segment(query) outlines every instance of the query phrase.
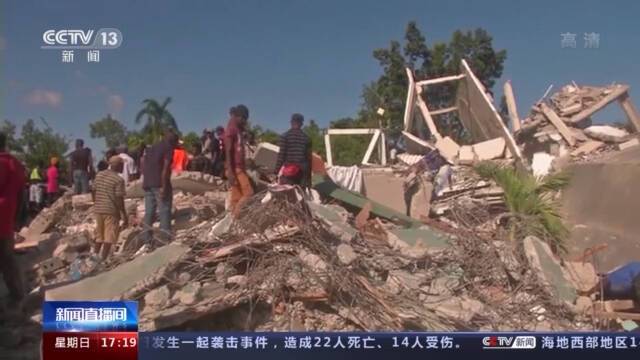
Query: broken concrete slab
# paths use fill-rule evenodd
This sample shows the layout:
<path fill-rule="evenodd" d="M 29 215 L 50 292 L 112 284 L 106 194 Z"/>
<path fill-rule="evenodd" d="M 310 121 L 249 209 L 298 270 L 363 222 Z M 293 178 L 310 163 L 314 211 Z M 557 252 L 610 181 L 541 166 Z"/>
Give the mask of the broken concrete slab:
<path fill-rule="evenodd" d="M 559 262 L 553 254 L 548 244 L 539 239 L 534 236 L 528 236 L 523 241 L 526 257 L 531 267 L 534 274 L 539 278 L 541 282 L 547 286 L 553 296 L 560 300 L 568 304 L 574 304 L 577 297 L 577 293 L 571 282 L 568 278 Z"/>
<path fill-rule="evenodd" d="M 372 208 L 371 213 L 375 215 L 392 221 L 399 222 L 409 226 L 419 226 L 423 224 L 402 213 L 398 212 L 386 206 L 367 198 L 360 194 L 346 190 L 341 188 L 327 177 L 313 175 L 313 185 L 314 189 L 324 196 L 330 197 L 336 200 L 343 202 L 344 204 L 353 208 L 360 209 L 368 202 L 372 202 Z"/>
<path fill-rule="evenodd" d="M 167 304 L 169 302 L 171 293 L 167 285 L 164 285 L 160 287 L 152 290 L 147 293 L 144 298 L 145 302 L 145 310 L 147 306 L 155 308 L 164 308 Z"/>
<path fill-rule="evenodd" d="M 347 222 L 346 218 L 342 215 L 334 208 L 329 205 L 317 204 L 311 202 L 307 202 L 308 205 L 313 214 L 324 222 L 328 226 L 328 230 L 344 241 L 350 242 L 358 235 L 358 231 L 350 225 Z"/>
<path fill-rule="evenodd" d="M 376 202 L 383 204 L 400 213 L 407 214 L 407 206 L 405 199 L 404 179 L 393 175 L 393 173 L 382 171 L 362 171 L 362 178 L 363 182 L 362 186 L 364 195 L 368 198 Z"/>
<path fill-rule="evenodd" d="M 476 157 L 472 146 L 468 145 L 464 145 L 460 147 L 460 150 L 458 154 L 458 164 L 465 165 L 471 165 L 476 161 Z"/>
<path fill-rule="evenodd" d="M 589 127 L 584 130 L 585 134 L 594 139 L 599 140 L 610 143 L 620 143 L 626 141 L 629 135 L 629 134 L 626 130 L 606 125 L 594 125 Z"/>
<path fill-rule="evenodd" d="M 434 302 L 425 302 L 425 307 L 433 310 L 439 315 L 466 323 L 472 320 L 476 315 L 481 314 L 484 310 L 484 304 L 481 302 L 464 296 L 462 297 L 448 297 L 442 301 Z"/>
<path fill-rule="evenodd" d="M 638 138 L 634 138 L 632 139 L 627 141 L 619 144 L 618 146 L 618 150 L 620 150 L 620 151 L 640 145 L 640 141 Z"/>
<path fill-rule="evenodd" d="M 460 148 L 460 147 L 454 140 L 447 136 L 443 137 L 436 142 L 435 146 L 439 151 L 442 156 L 449 162 L 453 164 L 457 158 Z"/>
<path fill-rule="evenodd" d="M 432 193 L 433 193 L 433 184 L 428 181 L 424 180 L 422 181 L 418 181 L 417 187 L 417 191 L 413 194 L 410 200 L 410 206 L 409 213 L 412 218 L 422 221 L 423 218 L 428 218 L 430 210 Z"/>
<path fill-rule="evenodd" d="M 199 298 L 201 287 L 202 287 L 200 282 L 195 281 L 188 283 L 174 294 L 173 299 L 178 302 L 185 305 L 191 305 L 197 302 Z"/>
<path fill-rule="evenodd" d="M 598 277 L 596 271 L 594 267 L 591 263 L 585 262 L 578 262 L 564 261 L 564 267 L 569 279 L 573 284 L 576 289 L 580 291 L 587 291 L 593 288 L 598 282 Z"/>
<path fill-rule="evenodd" d="M 76 210 L 86 210 L 93 206 L 93 197 L 91 193 L 86 194 L 72 195 L 72 207 Z"/>
<path fill-rule="evenodd" d="M 424 226 L 420 228 L 403 229 L 401 228 L 390 230 L 389 232 L 405 243 L 414 246 L 418 244 L 424 245 L 428 253 L 434 252 L 438 252 L 447 248 L 450 246 L 448 237 L 441 233 L 437 232 L 429 227 Z"/>
<path fill-rule="evenodd" d="M 521 153 L 512 135 L 503 122 L 485 88 L 473 72 L 466 61 L 462 59 L 461 64 L 462 73 L 466 76 L 458 83 L 456 97 L 456 104 L 459 116 L 465 128 L 470 134 L 472 141 L 479 142 L 494 139 L 498 137 L 504 138 L 507 146 L 514 157 L 519 161 L 523 161 Z"/>
<path fill-rule="evenodd" d="M 51 207 L 43 209 L 29 225 L 25 234 L 24 237 L 28 239 L 32 236 L 35 237 L 47 232 L 59 221 L 63 214 L 65 209 L 65 206 L 70 203 L 70 196 L 63 196 L 56 201 Z"/>
<path fill-rule="evenodd" d="M 279 147 L 270 143 L 261 143 L 257 146 L 253 161 L 258 166 L 262 168 L 271 173 L 275 172 L 275 167 L 277 162 L 277 158 L 279 153 Z"/>
<path fill-rule="evenodd" d="M 584 154 L 588 154 L 595 151 L 605 145 L 603 142 L 592 140 L 590 140 L 580 146 L 576 149 L 571 152 L 572 157 L 573 156 L 578 156 Z"/>
<path fill-rule="evenodd" d="M 474 155 L 479 161 L 490 160 L 500 158 L 504 156 L 506 145 L 504 138 L 497 138 L 474 144 L 472 148 Z"/>
<path fill-rule="evenodd" d="M 171 243 L 171 244 L 161 247 L 150 253 L 142 255 L 109 271 L 82 280 L 72 284 L 45 291 L 45 299 L 51 301 L 77 300 L 81 301 L 118 299 L 123 294 L 150 276 L 156 275 L 158 271 L 169 264 L 177 260 L 185 254 L 189 249 L 187 246 L 177 243 Z"/>

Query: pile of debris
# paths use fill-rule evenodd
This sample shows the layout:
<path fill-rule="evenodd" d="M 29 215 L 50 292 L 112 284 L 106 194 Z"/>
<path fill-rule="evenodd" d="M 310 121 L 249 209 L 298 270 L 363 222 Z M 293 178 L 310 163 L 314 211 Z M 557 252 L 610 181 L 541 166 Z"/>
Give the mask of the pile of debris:
<path fill-rule="evenodd" d="M 574 83 L 563 87 L 560 91 L 554 94 L 546 101 L 541 101 L 534 105 L 529 116 L 523 120 L 522 127 L 515 132 L 516 139 L 524 148 L 525 153 L 534 154 L 533 162 L 536 162 L 535 153 L 544 152 L 556 158 L 570 156 L 573 161 L 588 161 L 610 152 L 621 150 L 634 146 L 640 145 L 640 141 L 626 129 L 609 125 L 592 125 L 591 116 L 596 112 L 614 100 L 626 101 L 628 86 L 622 85 L 612 85 L 605 87 L 579 86 Z"/>
<path fill-rule="evenodd" d="M 474 234 L 462 228 L 445 233 L 425 227 L 405 229 L 370 218 L 367 209 L 355 217 L 337 205 L 326 205 L 305 199 L 303 194 L 294 188 L 277 186 L 255 196 L 246 204 L 240 218 L 233 221 L 211 208 L 212 217 L 199 219 L 186 229 L 178 230 L 174 241 L 148 253 L 136 252 L 141 244 L 132 245 L 139 229 L 126 231 L 121 235 L 119 251 L 107 262 L 97 262 L 87 253 L 91 239 L 91 219 L 73 210 L 69 197 L 64 199 L 65 221 L 59 222 L 57 229 L 62 235 L 57 241 L 53 257 L 36 266 L 40 288 L 47 300 L 137 299 L 141 301 L 140 330 L 190 329 L 195 330 L 483 330 L 587 329 L 589 320 L 575 309 L 575 291 L 562 302 L 556 293 L 561 289 L 575 289 L 569 275 L 556 279 L 531 264 L 550 262 L 543 242 L 532 238 L 530 250 L 512 248 L 506 243 Z M 176 194 L 176 206 L 213 202 L 202 196 Z M 55 271 L 47 264 L 53 261 L 57 262 Z"/>

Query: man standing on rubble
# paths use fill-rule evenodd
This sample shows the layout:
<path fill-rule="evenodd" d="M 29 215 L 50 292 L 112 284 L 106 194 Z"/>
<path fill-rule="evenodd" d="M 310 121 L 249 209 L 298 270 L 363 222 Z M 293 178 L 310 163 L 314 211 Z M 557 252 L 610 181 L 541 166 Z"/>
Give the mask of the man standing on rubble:
<path fill-rule="evenodd" d="M 90 149 L 84 147 L 84 141 L 81 139 L 77 139 L 75 143 L 75 150 L 68 156 L 70 157 L 72 181 L 74 188 L 74 192 L 76 195 L 89 193 L 89 180 L 94 171 L 93 166 L 93 161 L 91 151 Z"/>
<path fill-rule="evenodd" d="M 109 164 L 109 168 L 98 173 L 95 178 L 93 195 L 94 199 L 94 212 L 96 220 L 96 240 L 94 252 L 104 260 L 109 255 L 112 245 L 117 242 L 120 231 L 120 220 L 123 220 L 123 228 L 128 227 L 128 218 L 126 212 L 124 203 L 125 191 L 125 183 L 121 176 L 121 174 L 125 165 L 123 160 L 119 155 L 115 155 L 108 159 Z"/>
<path fill-rule="evenodd" d="M 167 130 L 164 135 L 164 139 L 150 147 L 145 153 L 143 165 L 143 188 L 145 192 L 145 213 L 144 222 L 146 234 L 145 240 L 150 247 L 152 236 L 152 227 L 154 222 L 157 208 L 160 225 L 160 229 L 163 233 L 163 237 L 167 238 L 171 236 L 171 219 L 172 201 L 171 168 L 173 160 L 173 152 L 178 143 L 178 136 L 171 130 Z"/>
<path fill-rule="evenodd" d="M 279 177 L 279 184 L 299 185 L 308 188 L 311 184 L 311 165 L 312 157 L 311 140 L 302 130 L 304 119 L 303 115 L 296 113 L 291 116 L 291 128 L 281 136 L 279 145 L 280 149 L 275 169 Z"/>
<path fill-rule="evenodd" d="M 6 150 L 7 137 L 4 133 L 0 133 L 0 217 L 2 220 L 0 222 L 0 269 L 10 294 L 11 307 L 18 307 L 24 297 L 25 293 L 24 285 L 20 268 L 14 253 L 14 247 L 15 241 L 14 234 L 19 207 L 22 201 L 23 191 L 25 184 L 25 170 L 22 164 Z"/>
<path fill-rule="evenodd" d="M 230 198 L 230 210 L 234 217 L 238 215 L 243 203 L 253 195 L 253 188 L 246 172 L 244 135 L 245 129 L 249 115 L 249 111 L 247 107 L 243 105 L 239 105 L 230 109 L 230 116 L 224 136 L 225 158 L 225 169 L 231 193 Z"/>

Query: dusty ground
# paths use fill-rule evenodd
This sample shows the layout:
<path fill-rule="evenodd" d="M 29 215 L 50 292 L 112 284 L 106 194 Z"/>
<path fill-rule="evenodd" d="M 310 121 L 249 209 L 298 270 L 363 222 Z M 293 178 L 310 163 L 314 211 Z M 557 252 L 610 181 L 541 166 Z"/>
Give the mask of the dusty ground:
<path fill-rule="evenodd" d="M 563 194 L 563 208 L 571 233 L 570 257 L 580 256 L 586 248 L 607 243 L 609 248 L 599 253 L 600 271 L 606 271 L 632 260 L 640 260 L 640 146 L 619 153 L 615 153 L 594 163 L 577 164 L 570 167 L 573 173 L 571 185 Z"/>

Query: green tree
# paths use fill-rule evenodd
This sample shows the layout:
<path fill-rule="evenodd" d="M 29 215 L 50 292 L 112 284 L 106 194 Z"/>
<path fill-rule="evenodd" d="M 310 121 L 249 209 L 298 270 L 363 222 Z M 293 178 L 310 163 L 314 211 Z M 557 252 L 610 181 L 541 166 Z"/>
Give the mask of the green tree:
<path fill-rule="evenodd" d="M 390 141 L 396 141 L 403 126 L 404 104 L 406 100 L 407 81 L 405 67 L 413 69 L 417 81 L 431 78 L 459 74 L 461 59 L 465 59 L 481 82 L 490 90 L 502 73 L 506 54 L 505 50 L 496 51 L 493 47 L 492 38 L 486 30 L 478 29 L 471 31 L 455 31 L 447 43 L 434 43 L 430 48 L 415 22 L 409 22 L 406 29 L 404 47 L 397 41 L 391 41 L 390 47 L 374 50 L 373 55 L 383 69 L 383 74 L 375 81 L 364 87 L 363 94 L 363 105 L 359 115 L 360 122 L 374 124 L 378 107 L 385 109 L 384 118 L 390 127 L 388 133 Z M 454 83 L 447 83 L 426 88 L 426 97 L 431 108 L 451 107 L 455 97 L 456 87 Z M 449 113 L 437 117 L 440 132 L 463 141 L 466 135 L 456 113 Z"/>
<path fill-rule="evenodd" d="M 0 132 L 4 133 L 7 137 L 7 149 L 11 152 L 16 153 L 20 155 L 24 152 L 20 144 L 19 140 L 16 135 L 16 125 L 9 121 L 5 119 L 0 125 Z"/>
<path fill-rule="evenodd" d="M 112 117 L 110 113 L 107 116 L 93 123 L 89 124 L 90 128 L 90 136 L 93 138 L 104 138 L 106 147 L 109 148 L 113 148 L 127 143 L 127 139 L 128 135 L 126 127 L 120 122 Z"/>
<path fill-rule="evenodd" d="M 264 142 L 270 143 L 276 145 L 279 143 L 280 135 L 276 132 L 269 129 L 265 129 L 258 125 L 254 125 L 249 127 L 249 131 L 252 135 L 257 143 Z"/>
<path fill-rule="evenodd" d="M 184 142 L 184 146 L 187 151 L 193 154 L 194 153 L 195 145 L 201 143 L 200 136 L 196 133 L 192 131 L 182 137 L 182 141 Z"/>
<path fill-rule="evenodd" d="M 145 123 L 141 131 L 147 144 L 153 143 L 161 139 L 166 129 L 173 129 L 179 132 L 177 124 L 172 114 L 168 111 L 167 107 L 171 101 L 171 97 L 168 97 L 161 103 L 154 99 L 146 99 L 142 102 L 144 106 L 138 113 L 135 119 L 136 124 L 141 124 L 144 118 Z"/>
<path fill-rule="evenodd" d="M 335 165 L 348 166 L 360 164 L 368 146 L 372 136 L 358 135 L 343 135 L 341 136 L 332 136 L 331 141 L 333 162 Z M 361 122 L 352 118 L 342 118 L 331 122 L 330 128 L 344 129 L 349 128 L 359 128 L 363 127 Z"/>
<path fill-rule="evenodd" d="M 324 131 L 317 124 L 315 120 L 311 119 L 308 124 L 303 127 L 303 130 L 310 139 L 312 143 L 312 151 L 317 154 L 324 158 L 326 153 L 325 149 L 324 136 Z"/>
<path fill-rule="evenodd" d="M 64 136 L 54 132 L 52 128 L 48 127 L 41 129 L 37 126 L 33 120 L 29 119 L 22 127 L 21 132 L 21 136 L 19 143 L 23 150 L 24 155 L 23 159 L 29 168 L 39 165 L 45 165 L 49 163 L 49 159 L 54 156 L 60 158 L 63 169 L 66 167 L 66 162 L 63 157 L 69 148 L 70 139 Z"/>

